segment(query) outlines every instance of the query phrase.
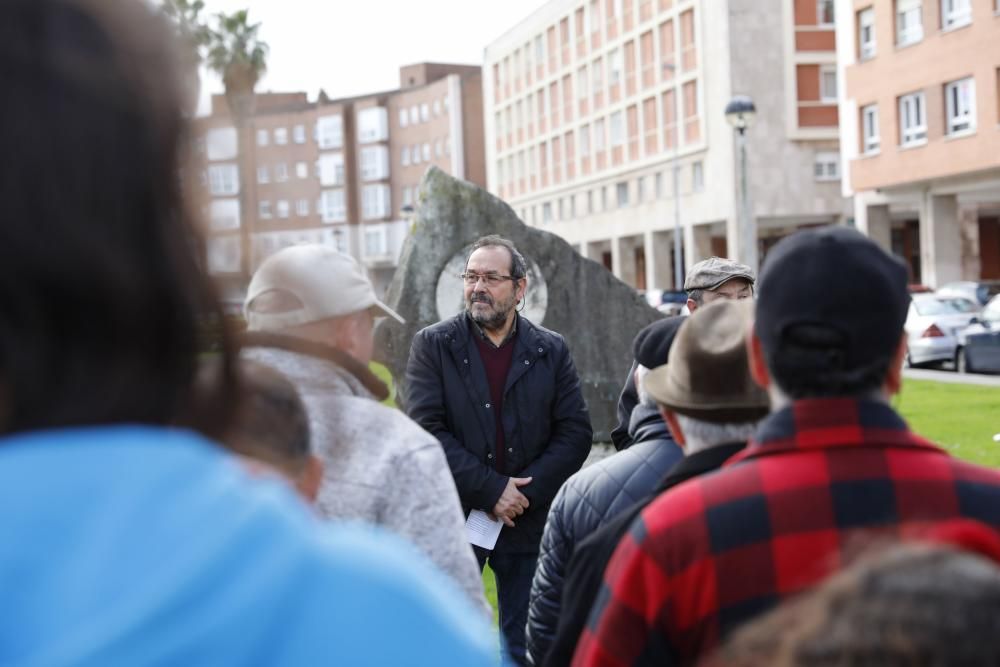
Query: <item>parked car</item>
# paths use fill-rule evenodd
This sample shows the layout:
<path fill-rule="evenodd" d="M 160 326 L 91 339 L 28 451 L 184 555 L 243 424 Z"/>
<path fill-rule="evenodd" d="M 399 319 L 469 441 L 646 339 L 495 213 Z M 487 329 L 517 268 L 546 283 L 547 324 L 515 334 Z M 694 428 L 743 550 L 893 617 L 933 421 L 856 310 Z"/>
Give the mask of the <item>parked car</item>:
<path fill-rule="evenodd" d="M 665 290 L 661 296 L 661 302 L 656 308 L 669 316 L 684 315 L 688 315 L 689 311 L 687 307 L 687 293 L 683 291 Z"/>
<path fill-rule="evenodd" d="M 1000 295 L 992 298 L 977 317 L 966 327 L 957 332 L 957 344 L 955 356 L 955 368 L 960 372 L 979 372 L 1000 373 Z"/>
<path fill-rule="evenodd" d="M 989 280 L 985 281 L 960 281 L 948 283 L 939 288 L 935 293 L 941 296 L 951 296 L 967 298 L 983 306 L 993 297 L 1000 293 L 1000 280 Z"/>
<path fill-rule="evenodd" d="M 905 327 L 908 343 L 907 363 L 911 366 L 948 362 L 954 360 L 957 343 L 956 332 L 968 325 L 975 315 L 974 310 L 970 312 L 970 302 L 965 299 L 942 297 L 936 294 L 918 294 L 912 295 Z"/>

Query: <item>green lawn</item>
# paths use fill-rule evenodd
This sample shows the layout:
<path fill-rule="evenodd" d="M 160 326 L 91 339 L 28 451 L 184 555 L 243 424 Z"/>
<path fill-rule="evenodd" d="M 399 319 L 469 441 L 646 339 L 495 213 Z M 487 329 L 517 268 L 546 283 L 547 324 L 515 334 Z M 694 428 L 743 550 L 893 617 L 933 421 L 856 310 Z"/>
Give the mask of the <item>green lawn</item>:
<path fill-rule="evenodd" d="M 993 436 L 1000 432 L 1000 388 L 958 384 L 950 384 L 921 380 L 905 380 L 902 392 L 893 400 L 893 405 L 904 417 L 913 431 L 948 449 L 956 456 L 969 461 L 993 467 L 1000 467 L 1000 443 L 993 441 Z"/>

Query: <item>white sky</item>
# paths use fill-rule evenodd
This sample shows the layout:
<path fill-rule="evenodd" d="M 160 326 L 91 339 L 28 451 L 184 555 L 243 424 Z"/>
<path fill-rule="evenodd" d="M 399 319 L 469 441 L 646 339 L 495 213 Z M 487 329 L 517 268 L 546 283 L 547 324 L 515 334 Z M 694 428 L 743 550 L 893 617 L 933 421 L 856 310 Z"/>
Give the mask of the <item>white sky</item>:
<path fill-rule="evenodd" d="M 259 35 L 270 47 L 268 73 L 258 86 L 258 92 L 306 91 L 312 101 L 321 87 L 334 98 L 398 88 L 398 68 L 403 65 L 424 61 L 481 64 L 484 47 L 544 4 L 546 0 L 206 0 L 205 16 L 249 8 L 251 21 L 262 23 Z M 201 112 L 207 112 L 209 94 L 222 92 L 221 80 L 203 72 Z"/>

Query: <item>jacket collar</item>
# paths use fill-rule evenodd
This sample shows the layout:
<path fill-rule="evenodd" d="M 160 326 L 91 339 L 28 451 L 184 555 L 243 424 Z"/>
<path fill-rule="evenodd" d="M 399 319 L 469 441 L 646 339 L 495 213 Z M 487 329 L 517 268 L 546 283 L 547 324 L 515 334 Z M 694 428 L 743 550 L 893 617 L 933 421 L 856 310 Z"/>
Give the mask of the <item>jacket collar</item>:
<path fill-rule="evenodd" d="M 742 442 L 734 442 L 710 447 L 685 456 L 673 466 L 662 482 L 657 492 L 660 493 L 689 479 L 718 469 L 730 458 L 744 450 L 746 443 Z"/>
<path fill-rule="evenodd" d="M 798 450 L 827 450 L 845 447 L 902 447 L 923 449 L 945 454 L 940 448 L 911 432 L 902 418 L 886 403 L 865 399 L 843 398 L 801 399 L 765 418 L 761 423 L 746 450 L 731 460 L 728 464 L 747 459 Z"/>

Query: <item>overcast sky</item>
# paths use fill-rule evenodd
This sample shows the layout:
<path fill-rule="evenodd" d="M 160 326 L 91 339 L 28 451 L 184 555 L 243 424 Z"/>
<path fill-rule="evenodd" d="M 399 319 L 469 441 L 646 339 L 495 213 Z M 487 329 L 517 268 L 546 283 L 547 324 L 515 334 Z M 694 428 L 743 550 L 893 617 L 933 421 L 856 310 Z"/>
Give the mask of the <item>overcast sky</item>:
<path fill-rule="evenodd" d="M 312 100 L 322 87 L 332 97 L 350 96 L 398 87 L 398 70 L 401 65 L 427 61 L 481 64 L 484 47 L 544 4 L 546 0 L 206 0 L 206 14 L 249 8 L 251 21 L 263 23 L 259 35 L 270 47 L 268 73 L 257 88 L 261 92 L 306 91 Z M 203 73 L 202 112 L 206 111 L 208 95 L 222 91 L 221 80 Z"/>

